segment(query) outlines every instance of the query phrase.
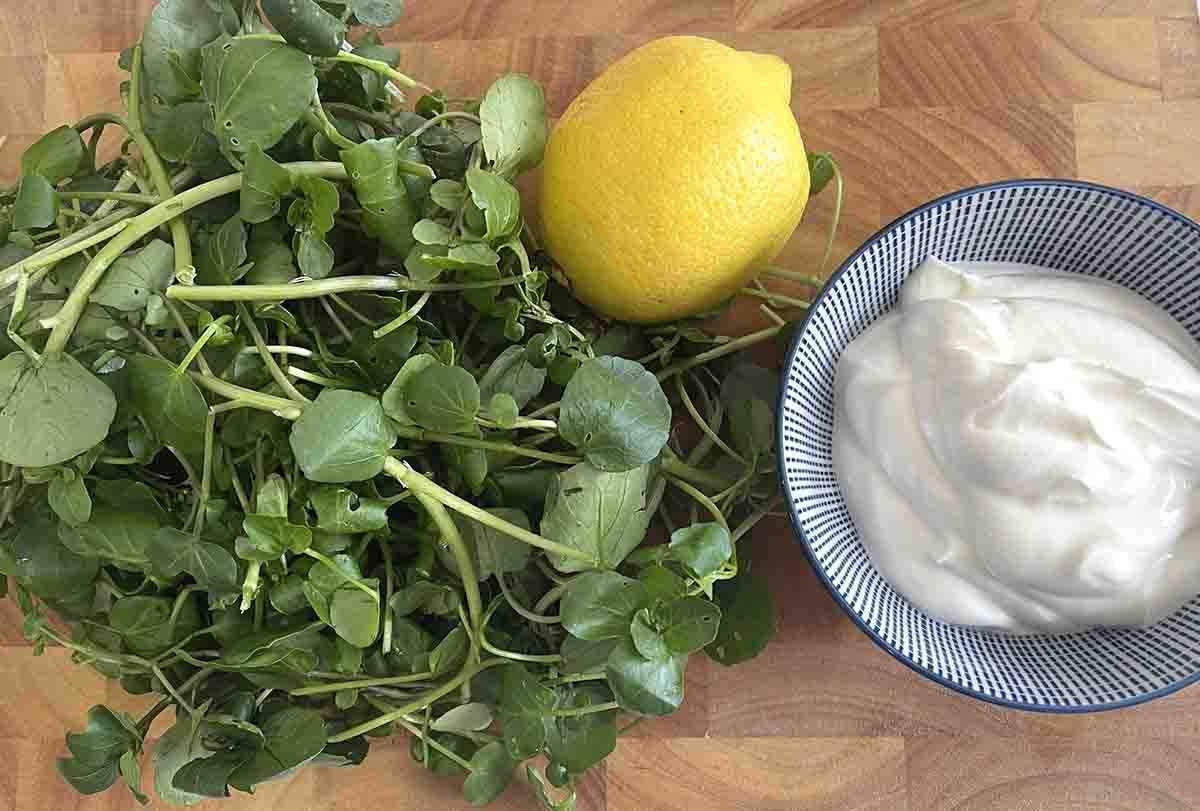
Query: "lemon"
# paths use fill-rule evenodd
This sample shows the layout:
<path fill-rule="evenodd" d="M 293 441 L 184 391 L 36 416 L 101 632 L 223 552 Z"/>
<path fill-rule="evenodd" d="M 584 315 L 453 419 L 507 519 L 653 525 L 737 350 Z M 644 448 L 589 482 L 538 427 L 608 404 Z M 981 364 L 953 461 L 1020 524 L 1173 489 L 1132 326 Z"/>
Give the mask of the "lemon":
<path fill-rule="evenodd" d="M 809 196 L 810 180 L 804 144 L 790 107 L 791 71 L 777 56 L 738 51 L 706 38 L 683 36 L 657 39 L 621 58 L 593 81 L 570 105 L 552 133 L 546 149 L 540 201 L 546 246 L 565 272 L 577 297 L 596 311 L 617 319 L 646 323 L 672 320 L 708 311 L 742 287 L 782 249 L 798 225 Z"/>

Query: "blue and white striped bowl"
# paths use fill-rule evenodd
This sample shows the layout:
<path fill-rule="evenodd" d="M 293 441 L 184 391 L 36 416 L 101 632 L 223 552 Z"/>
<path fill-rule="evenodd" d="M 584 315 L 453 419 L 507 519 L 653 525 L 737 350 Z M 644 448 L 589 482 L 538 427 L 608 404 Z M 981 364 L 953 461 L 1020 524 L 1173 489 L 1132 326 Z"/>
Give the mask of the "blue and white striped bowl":
<path fill-rule="evenodd" d="M 921 674 L 963 694 L 1010 707 L 1060 713 L 1088 712 L 1127 706 L 1168 694 L 1200 679 L 1200 596 L 1157 625 L 1140 629 L 1104 629 L 1064 635 L 1013 636 L 948 625 L 927 617 L 891 588 L 869 560 L 839 489 L 831 457 L 835 372 L 840 353 L 865 328 L 895 304 L 904 278 L 932 253 L 947 261 L 980 260 L 1023 262 L 1102 277 L 1133 290 L 1158 304 L 1200 339 L 1200 225 L 1150 199 L 1107 187 L 1067 180 L 1024 180 L 988 184 L 953 193 L 917 208 L 879 231 L 846 261 L 817 298 L 797 334 L 786 363 L 779 413 L 780 466 L 794 526 L 817 573 L 855 623 L 886 651 Z"/>

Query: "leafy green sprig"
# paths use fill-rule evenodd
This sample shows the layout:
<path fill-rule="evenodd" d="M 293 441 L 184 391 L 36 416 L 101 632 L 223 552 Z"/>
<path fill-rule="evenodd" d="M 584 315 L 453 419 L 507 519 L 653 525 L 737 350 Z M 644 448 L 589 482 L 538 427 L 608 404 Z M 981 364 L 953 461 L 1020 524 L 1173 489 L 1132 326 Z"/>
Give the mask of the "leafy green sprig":
<path fill-rule="evenodd" d="M 526 769 L 544 807 L 570 808 L 576 781 L 615 748 L 620 718 L 665 715 L 681 707 L 689 656 L 734 664 L 756 655 L 774 633 L 774 607 L 740 540 L 781 505 L 774 469 L 774 373 L 738 360 L 740 352 L 781 335 L 806 300 L 759 285 L 747 289 L 771 323 L 745 336 L 714 334 L 701 319 L 646 328 L 607 322 L 578 304 L 524 222 L 515 177 L 539 164 L 548 132 L 541 89 L 524 75 L 501 76 L 481 99 L 449 99 L 399 71 L 399 54 L 368 32 L 347 52 L 340 47 L 354 24 L 391 25 L 400 6 L 392 0 L 251 2 L 164 0 L 149 16 L 140 42 L 124 53 L 126 114 L 102 113 L 47 134 L 23 154 L 21 184 L 0 196 L 0 343 L 0 579 L 22 610 L 35 653 L 54 643 L 133 693 L 159 696 L 140 720 L 97 706 L 81 732 L 69 734 L 60 773 L 84 794 L 122 782 L 143 802 L 140 760 L 152 720 L 173 708 L 176 722 L 153 748 L 154 793 L 180 805 L 247 790 L 306 765 L 357 765 L 372 738 L 400 728 L 411 734 L 413 758 L 438 774 L 464 774 L 464 799 L 483 806 L 504 791 L 522 762 L 546 754 L 545 770 Z M 96 145 L 106 126 L 125 130 L 128 148 L 101 166 Z M 828 155 L 812 155 L 813 193 L 836 178 L 840 213 L 841 175 Z M 815 285 L 820 278 L 771 268 L 779 279 Z M 392 84 L 421 94 L 409 112 Z"/>

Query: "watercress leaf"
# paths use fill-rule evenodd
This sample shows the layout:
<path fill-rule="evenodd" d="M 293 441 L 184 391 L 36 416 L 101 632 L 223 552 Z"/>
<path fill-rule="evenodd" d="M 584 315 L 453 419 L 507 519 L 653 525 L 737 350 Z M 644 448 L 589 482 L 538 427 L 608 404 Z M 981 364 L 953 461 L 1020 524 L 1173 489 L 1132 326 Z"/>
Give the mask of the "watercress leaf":
<path fill-rule="evenodd" d="M 163 359 L 140 354 L 131 356 L 127 362 L 130 402 L 155 436 L 164 444 L 199 460 L 203 455 L 204 427 L 207 417 L 208 405 L 198 387 L 186 373 L 179 372 L 175 366 Z"/>
<path fill-rule="evenodd" d="M 465 433 L 473 430 L 480 405 L 480 390 L 475 378 L 465 369 L 438 363 L 430 365 L 413 375 L 404 388 L 404 411 L 417 425 L 427 430 L 449 433 Z"/>
<path fill-rule="evenodd" d="M 565 673 L 575 673 L 590 672 L 603 667 L 618 641 L 616 637 L 599 641 L 586 641 L 568 633 L 560 651 L 563 658 L 562 668 Z"/>
<path fill-rule="evenodd" d="M 178 771 L 190 761 L 206 754 L 195 737 L 199 726 L 199 719 L 177 714 L 177 720 L 159 739 L 154 747 L 152 757 L 155 790 L 161 801 L 177 805 L 191 805 L 203 800 L 203 795 L 187 792 L 174 787 L 174 779 Z"/>
<path fill-rule="evenodd" d="M 405 617 L 419 610 L 432 614 L 453 615 L 461 601 L 458 591 L 449 586 L 422 580 L 414 583 L 396 592 L 391 599 L 390 606 L 396 617 Z"/>
<path fill-rule="evenodd" d="M 460 625 L 451 630 L 443 639 L 430 653 L 429 661 L 430 671 L 437 675 L 448 673 L 458 666 L 465 660 L 469 646 L 469 640 L 464 627 Z"/>
<path fill-rule="evenodd" d="M 505 668 L 500 711 L 505 746 L 512 757 L 523 760 L 537 754 L 545 744 L 546 734 L 544 719 L 553 708 L 555 697 L 553 690 L 541 684 L 523 665 L 515 664 Z"/>
<path fill-rule="evenodd" d="M 321 57 L 332 57 L 338 54 L 347 33 L 347 26 L 337 17 L 325 10 L 314 0 L 262 0 L 261 7 L 266 17 L 288 43 L 306 53 Z"/>
<path fill-rule="evenodd" d="M 295 457 L 306 477 L 312 482 L 331 483 L 361 481 L 373 478 L 383 470 L 384 462 L 397 437 L 378 399 L 360 392 L 326 388 L 304 411 L 292 428 L 290 442 Z"/>
<path fill-rule="evenodd" d="M 709 657 L 720 664 L 731 666 L 755 657 L 760 653 L 775 634 L 777 623 L 776 609 L 766 580 L 744 567 L 734 579 L 716 582 L 714 590 L 714 600 L 721 609 L 723 618 L 715 638 L 705 649 Z"/>
<path fill-rule="evenodd" d="M 683 564 L 699 578 L 704 578 L 716 572 L 733 554 L 732 540 L 729 531 L 720 525 L 712 522 L 688 526 L 675 531 L 671 536 L 668 552 L 669 558 Z"/>
<path fill-rule="evenodd" d="M 497 740 L 480 748 L 471 760 L 471 768 L 463 787 L 464 799 L 471 805 L 477 807 L 485 806 L 500 796 L 511 783 L 517 763 L 509 753 L 504 744 Z"/>
<path fill-rule="evenodd" d="M 687 582 L 682 578 L 661 564 L 655 563 L 646 567 L 639 575 L 639 581 L 643 583 L 652 599 L 669 600 L 682 596 L 687 588 Z"/>
<path fill-rule="evenodd" d="M 41 175 L 52 185 L 76 174 L 82 166 L 85 158 L 85 148 L 82 138 L 74 128 L 67 126 L 61 126 L 44 135 L 26 149 L 21 158 L 21 176 Z"/>
<path fill-rule="evenodd" d="M 559 764 L 572 774 L 581 774 L 599 763 L 616 749 L 617 738 L 617 710 L 604 711 L 575 716 L 556 717 L 553 722 L 547 724 L 547 748 L 553 762 Z M 560 707 L 564 708 L 579 709 L 608 700 L 608 696 L 600 697 L 598 691 L 580 690 L 570 694 Z"/>
<path fill-rule="evenodd" d="M 256 225 L 252 230 L 248 246 L 248 259 L 254 264 L 244 278 L 247 284 L 286 284 L 296 277 L 297 273 L 295 258 L 289 246 L 273 234 L 274 229 Z M 256 311 L 256 315 L 263 316 Z"/>
<path fill-rule="evenodd" d="M 32 593 L 45 597 L 62 597 L 87 588 L 96 578 L 100 564 L 95 557 L 79 555 L 59 542 L 53 522 L 49 518 L 38 517 L 21 524 L 12 543 L 12 574 L 24 582 Z"/>
<path fill-rule="evenodd" d="M 455 446 L 445 446 L 440 449 L 444 462 L 449 470 L 458 475 L 472 494 L 477 496 L 482 492 L 487 478 L 489 465 L 488 452 L 475 448 L 467 448 Z"/>
<path fill-rule="evenodd" d="M 231 283 L 237 280 L 236 271 L 247 261 L 247 237 L 245 227 L 240 217 L 236 214 L 224 222 L 207 243 L 209 270 L 225 283 Z"/>
<path fill-rule="evenodd" d="M 467 190 L 463 183 L 455 180 L 441 179 L 433 183 L 429 191 L 429 195 L 435 204 L 447 211 L 456 213 L 463 204 L 466 198 Z"/>
<path fill-rule="evenodd" d="M 28 175 L 22 177 L 18 193 L 13 205 L 13 215 L 12 226 L 17 229 L 28 230 L 47 227 L 54 223 L 58 210 L 58 197 L 54 188 L 42 175 Z"/>
<path fill-rule="evenodd" d="M 66 734 L 67 747 L 76 759 L 88 763 L 117 760 L 125 752 L 141 750 L 141 734 L 127 714 L 114 712 L 106 706 L 98 705 L 88 710 L 86 726 L 82 732 Z"/>
<path fill-rule="evenodd" d="M 356 561 L 347 554 L 335 554 L 332 558 L 333 562 L 337 565 L 337 569 L 323 564 L 314 565 L 309 571 L 307 581 L 317 590 L 329 595 L 353 581 L 362 580 L 362 573 Z"/>
<path fill-rule="evenodd" d="M 274 146 L 300 119 L 313 100 L 317 85 L 314 67 L 310 59 L 301 52 L 282 43 L 265 40 L 223 38 L 206 46 L 203 51 L 203 87 L 206 100 L 212 106 L 216 136 L 225 149 L 242 153 L 256 143 L 265 150 Z M 297 5 L 300 0 L 285 0 L 285 4 Z"/>
<path fill-rule="evenodd" d="M 817 196 L 834 177 L 834 160 L 830 153 L 808 153 L 807 157 L 810 175 L 810 196 Z"/>
<path fill-rule="evenodd" d="M 443 223 L 429 219 L 422 219 L 413 226 L 413 236 L 415 240 L 423 245 L 449 245 L 452 240 L 453 235 L 449 227 Z"/>
<path fill-rule="evenodd" d="M 576 577 L 570 582 L 561 604 L 563 627 L 580 640 L 593 641 L 623 637 L 627 634 L 634 614 L 649 603 L 650 596 L 643 583 L 612 572 L 590 572 Z"/>
<path fill-rule="evenodd" d="M 378 601 L 360 589 L 352 586 L 345 586 L 334 592 L 330 605 L 330 618 L 332 626 L 339 637 L 358 648 L 370 647 L 378 635 L 380 619 L 380 605 Z"/>
<path fill-rule="evenodd" d="M 661 659 L 648 659 L 641 655 L 631 640 L 622 640 L 611 653 L 605 667 L 607 677 L 616 699 L 623 709 L 649 716 L 660 716 L 674 712 L 682 705 L 684 694 L 684 673 L 687 657 L 676 655 Z"/>
<path fill-rule="evenodd" d="M 525 75 L 510 73 L 498 78 L 487 91 L 481 103 L 479 114 L 482 121 L 482 139 L 485 152 L 497 173 L 510 177 L 532 168 L 541 163 L 548 135 L 544 96 L 541 87 Z"/>
<path fill-rule="evenodd" d="M 133 751 L 126 751 L 118 760 L 120 775 L 133 796 L 142 805 L 149 804 L 149 798 L 139 790 L 142 778 L 140 761 Z"/>
<path fill-rule="evenodd" d="M 570 572 L 593 568 L 615 569 L 632 550 L 643 541 L 651 516 L 646 508 L 646 496 L 650 472 L 647 465 L 618 473 L 602 472 L 585 461 L 558 475 L 547 496 L 545 513 L 541 522 L 541 531 L 543 535 L 585 552 L 596 560 L 594 567 L 583 561 L 550 554 L 549 559 L 559 571 Z"/>
<path fill-rule="evenodd" d="M 228 785 L 230 775 L 251 757 L 252 750 L 235 748 L 231 750 L 222 750 L 190 761 L 179 768 L 172 778 L 172 788 L 185 796 L 220 798 L 230 797 Z"/>
<path fill-rule="evenodd" d="M 65 546 L 77 554 L 106 559 L 124 568 L 137 569 L 143 568 L 149 563 L 148 550 L 156 538 L 160 525 L 156 516 L 146 513 L 134 513 L 124 512 L 104 506 L 95 506 L 88 522 L 77 526 L 60 524 L 58 536 Z"/>
<path fill-rule="evenodd" d="M 562 436 L 581 451 L 594 466 L 603 471 L 614 472 L 632 469 L 656 458 L 666 443 L 670 429 L 671 407 L 656 378 L 639 363 L 616 357 L 601 357 L 585 361 L 567 385 L 561 403 L 558 427 Z"/>
<path fill-rule="evenodd" d="M 404 8 L 402 0 L 348 0 L 354 15 L 361 24 L 378 28 L 385 28 L 396 23 Z"/>
<path fill-rule="evenodd" d="M 292 524 L 285 518 L 265 515 L 254 514 L 245 516 L 243 523 L 244 538 L 239 538 L 237 548 L 238 555 L 244 559 L 263 561 L 274 560 L 286 552 L 300 554 L 310 546 L 312 541 L 312 533 L 308 527 Z"/>
<path fill-rule="evenodd" d="M 80 794 L 89 795 L 99 793 L 110 788 L 117 779 L 119 759 L 89 762 L 74 758 L 59 758 L 56 764 L 57 772 Z"/>
<path fill-rule="evenodd" d="M 187 163 L 195 167 L 205 167 L 220 158 L 220 146 L 212 132 L 212 114 L 208 105 L 202 101 L 184 101 L 161 110 L 152 101 L 149 110 L 156 110 L 157 114 L 148 114 L 144 108 L 143 115 L 146 130 L 163 159 L 172 163 Z"/>
<path fill-rule="evenodd" d="M 428 671 L 429 650 L 433 645 L 432 636 L 413 621 L 405 618 L 398 618 L 393 622 L 392 635 L 392 651 L 389 655 L 389 662 L 399 663 L 401 669 L 411 673 Z"/>
<path fill-rule="evenodd" d="M 293 246 L 297 263 L 299 267 L 301 274 L 309 278 L 319 280 L 327 277 L 334 267 L 335 255 L 332 249 L 324 239 L 308 231 L 301 231 L 296 234 Z"/>
<path fill-rule="evenodd" d="M 498 254 L 489 246 L 481 242 L 469 242 L 450 248 L 445 256 L 439 255 L 432 250 L 436 245 L 426 249 L 421 257 L 424 262 L 437 268 L 444 269 L 473 271 L 471 270 L 495 271 L 500 259 Z M 494 289 L 491 294 L 494 298 Z"/>
<path fill-rule="evenodd" d="M 386 528 L 388 524 L 387 510 L 389 503 L 380 499 L 362 498 L 348 488 L 332 487 L 320 487 L 309 494 L 309 502 L 317 514 L 317 528 L 328 532 L 341 533 L 354 533 L 374 531 Z"/>
<path fill-rule="evenodd" d="M 753 364 L 740 364 L 730 372 L 722 383 L 720 397 L 726 412 L 733 446 L 742 454 L 752 460 L 771 451 L 774 447 L 775 403 L 779 389 L 778 374 Z"/>
<path fill-rule="evenodd" d="M 118 310 L 132 312 L 145 308 L 151 296 L 162 292 L 174 279 L 174 249 L 170 244 L 155 238 L 139 251 L 125 254 L 116 259 L 90 297 L 90 301 Z"/>
<path fill-rule="evenodd" d="M 74 527 L 86 523 L 90 518 L 93 504 L 84 478 L 68 468 L 64 468 L 50 483 L 47 494 L 47 500 L 51 509 L 66 523 Z"/>
<path fill-rule="evenodd" d="M 172 527 L 162 527 L 146 547 L 146 555 L 156 574 L 167 579 L 185 572 L 192 576 L 199 586 L 218 598 L 235 594 L 239 591 L 238 564 L 233 555 L 223 546 L 183 532 Z"/>
<path fill-rule="evenodd" d="M 157 500 L 153 489 L 144 483 L 128 479 L 106 479 L 95 482 L 94 491 L 95 500 L 99 503 L 122 511 L 142 513 L 152 516 L 161 522 L 167 521 L 167 514 Z"/>
<path fill-rule="evenodd" d="M 143 65 L 147 80 L 152 86 L 153 92 L 168 104 L 173 104 L 188 97 L 192 90 L 170 63 L 174 59 L 188 76 L 200 75 L 201 48 L 223 34 L 221 17 L 214 13 L 204 0 L 163 0 L 152 11 L 143 32 Z"/>
<path fill-rule="evenodd" d="M 486 225 L 485 239 L 490 242 L 503 239 L 513 234 L 520 226 L 520 196 L 516 188 L 502 177 L 494 173 L 472 167 L 466 171 L 466 179 L 475 205 L 484 212 Z"/>
<path fill-rule="evenodd" d="M 300 205 L 300 221 L 292 224 L 323 238 L 334 226 L 334 217 L 340 206 L 340 196 L 336 185 L 324 178 L 308 175 L 298 177 L 297 186 L 304 196 L 303 200 L 296 203 Z M 293 216 L 289 210 L 289 222 Z"/>
<path fill-rule="evenodd" d="M 259 144 L 255 143 L 248 148 L 240 196 L 240 216 L 246 222 L 254 224 L 266 222 L 276 216 L 280 210 L 282 197 L 294 190 L 296 183 L 294 175 L 267 155 Z"/>
<path fill-rule="evenodd" d="M 269 600 L 272 607 L 282 614 L 294 614 L 309 608 L 309 602 L 304 592 L 305 579 L 298 574 L 293 573 L 272 585 L 269 592 Z"/>
<path fill-rule="evenodd" d="M 256 511 L 261 515 L 286 518 L 288 514 L 288 493 L 287 484 L 283 477 L 277 474 L 272 474 L 262 483 L 257 494 L 256 503 Z"/>
<path fill-rule="evenodd" d="M 529 546 L 499 531 L 468 518 L 455 514 L 454 520 L 468 549 L 478 578 L 481 582 L 495 575 L 520 572 L 528 565 L 530 554 Z M 528 517 L 521 511 L 509 508 L 493 508 L 486 511 L 524 529 L 530 528 Z M 460 574 L 456 559 L 450 551 L 439 546 L 438 554 L 442 564 L 455 574 Z"/>
<path fill-rule="evenodd" d="M 655 612 L 656 625 L 660 630 L 665 647 L 672 653 L 685 655 L 699 651 L 714 640 L 721 622 L 721 611 L 714 603 L 698 597 L 685 597 L 667 603 Z"/>
<path fill-rule="evenodd" d="M 393 138 L 367 141 L 341 153 L 341 158 L 349 173 L 356 196 L 363 210 L 363 223 L 369 235 L 376 238 L 398 257 L 405 257 L 414 245 L 413 232 L 418 216 L 407 190 L 398 173 L 398 142 Z"/>
<path fill-rule="evenodd" d="M 547 373 L 544 368 L 538 368 L 529 363 L 524 347 L 519 346 L 510 346 L 503 351 L 490 365 L 480 380 L 479 385 L 481 397 L 489 400 L 499 393 L 509 394 L 514 400 L 519 409 L 523 409 L 531 401 L 540 394 L 545 384 Z"/>
<path fill-rule="evenodd" d="M 354 674 L 361 671 L 364 656 L 362 649 L 355 647 L 339 637 L 335 641 L 337 656 L 335 668 L 339 673 Z"/>
<path fill-rule="evenodd" d="M 255 753 L 251 759 L 234 771 L 229 780 L 229 784 L 242 791 L 250 791 L 254 786 L 304 764 L 319 755 L 326 743 L 326 727 L 323 717 L 315 710 L 291 705 L 285 705 L 267 717 L 259 724 L 266 741 L 264 747 Z"/>
<path fill-rule="evenodd" d="M 431 729 L 443 732 L 481 732 L 489 728 L 493 721 L 492 709 L 488 704 L 480 702 L 472 702 L 457 706 L 447 711 L 432 722 Z"/>
<path fill-rule="evenodd" d="M 226 611 L 243 624 L 233 626 L 243 631 L 225 645 L 225 650 L 221 660 L 222 664 L 234 666 L 245 665 L 264 667 L 284 661 L 297 651 L 306 652 L 315 645 L 320 633 L 314 631 L 307 618 L 288 618 L 277 626 L 246 634 L 244 616 L 239 611 Z"/>
<path fill-rule="evenodd" d="M 490 397 L 487 411 L 488 417 L 495 422 L 502 428 L 510 429 L 514 427 L 519 416 L 519 408 L 516 401 L 511 394 L 504 392 L 497 392 Z"/>
<path fill-rule="evenodd" d="M 122 635 L 123 642 L 130 651 L 141 656 L 154 656 L 166 650 L 192 632 L 201 629 L 203 622 L 197 602 L 191 594 L 183 599 L 182 608 L 172 623 L 172 616 L 175 602 L 172 598 L 135 595 L 121 598 L 113 604 L 109 617 L 109 624 Z"/>

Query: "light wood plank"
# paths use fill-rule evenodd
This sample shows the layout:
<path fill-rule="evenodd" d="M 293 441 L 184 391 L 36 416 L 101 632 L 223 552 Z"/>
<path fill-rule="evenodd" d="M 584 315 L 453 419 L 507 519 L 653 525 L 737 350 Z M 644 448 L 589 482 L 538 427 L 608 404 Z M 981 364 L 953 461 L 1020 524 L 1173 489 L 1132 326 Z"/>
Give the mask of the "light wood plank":
<path fill-rule="evenodd" d="M 27 4 L 35 9 L 45 40 L 45 49 L 52 53 L 110 51 L 118 51 L 133 44 L 140 37 L 145 21 L 159 0 L 43 0 L 36 4 Z"/>
<path fill-rule="evenodd" d="M 609 762 L 608 811 L 743 811 L 785 811 L 904 811 L 908 808 L 904 767 L 904 741 L 897 737 L 834 739 L 647 739 L 626 741 Z"/>
<path fill-rule="evenodd" d="M 1072 101 L 1159 99 L 1162 94 L 1155 21 L 1147 18 L 1058 22 L 1014 22 L 989 25 L 937 25 L 882 29 L 880 36 L 880 98 L 883 106 L 1000 106 L 1018 99 L 1021 104 Z"/>
<path fill-rule="evenodd" d="M 1075 110 L 1078 166 L 1081 177 L 1115 185 L 1187 185 L 1200 183 L 1200 163 L 1195 159 L 1200 152 L 1200 99 L 1167 102 L 1146 102 L 1126 104 L 1098 103 L 1078 105 Z"/>
<path fill-rule="evenodd" d="M 107 690 L 104 679 L 92 669 L 71 663 L 69 652 L 62 648 L 47 648 L 43 656 L 35 657 L 27 647 L 4 648 L 0 663 L 0 680 L 8 692 L 0 718 L 0 738 L 38 738 L 49 736 L 61 737 L 68 730 L 82 728 L 89 708 L 105 701 Z"/>
<path fill-rule="evenodd" d="M 1166 20 L 1159 23 L 1158 32 L 1159 47 L 1162 61 L 1164 99 L 1200 98 L 1200 23 L 1181 20 Z"/>
<path fill-rule="evenodd" d="M 42 56 L 0 56 L 0 134 L 15 133 L 41 133 L 45 120 L 46 59 Z"/>

